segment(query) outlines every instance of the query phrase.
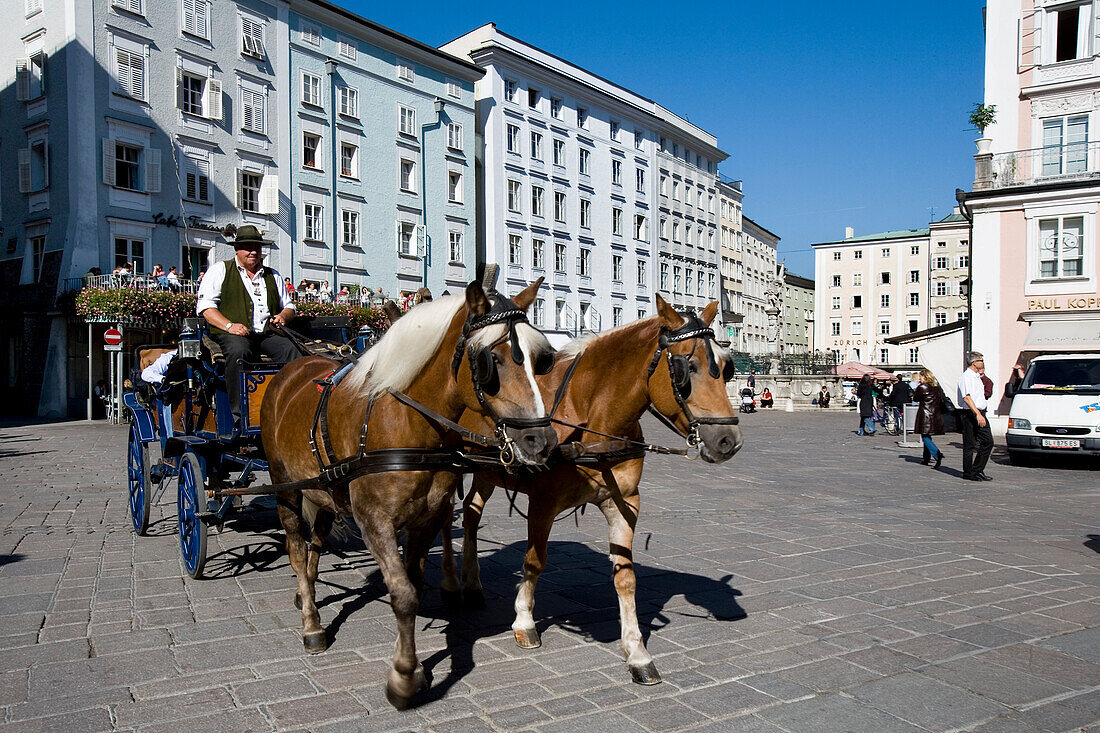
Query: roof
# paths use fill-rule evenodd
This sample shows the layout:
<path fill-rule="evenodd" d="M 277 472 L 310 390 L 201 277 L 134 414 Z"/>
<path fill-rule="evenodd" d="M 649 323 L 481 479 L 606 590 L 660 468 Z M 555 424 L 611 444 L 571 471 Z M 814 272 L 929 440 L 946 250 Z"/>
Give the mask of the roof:
<path fill-rule="evenodd" d="M 810 245 L 814 247 L 829 245 L 882 241 L 898 239 L 908 239 L 929 236 L 931 230 L 927 227 L 913 229 L 893 230 L 875 234 L 817 243 Z"/>
<path fill-rule="evenodd" d="M 893 345 L 898 345 L 928 338 L 942 335 L 966 328 L 968 324 L 968 319 L 962 319 L 954 322 L 902 335 L 884 338 L 883 341 Z"/>
<path fill-rule="evenodd" d="M 967 221 L 966 217 L 960 213 L 954 212 L 953 213 L 937 221 L 936 223 L 943 223 L 962 222 Z"/>
<path fill-rule="evenodd" d="M 742 219 L 748 222 L 761 231 L 776 238 L 777 241 L 781 239 L 779 235 L 772 232 L 753 220 L 747 216 L 743 216 Z"/>
<path fill-rule="evenodd" d="M 789 272 L 785 272 L 785 282 L 789 284 L 811 290 L 816 286 L 813 279 L 803 277 Z"/>

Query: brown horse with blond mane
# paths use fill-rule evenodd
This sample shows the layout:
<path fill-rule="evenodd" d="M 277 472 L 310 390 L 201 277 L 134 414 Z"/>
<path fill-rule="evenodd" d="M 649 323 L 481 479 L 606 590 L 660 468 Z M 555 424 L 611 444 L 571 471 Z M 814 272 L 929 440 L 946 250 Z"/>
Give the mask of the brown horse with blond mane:
<path fill-rule="evenodd" d="M 534 365 L 553 351 L 543 335 L 522 316 L 533 300 L 541 280 L 521 292 L 510 302 L 471 283 L 463 296 L 451 296 L 417 306 L 395 323 L 332 390 L 327 416 L 330 446 L 338 461 L 384 449 L 415 450 L 459 445 L 459 435 L 439 422 L 438 417 L 454 422 L 464 411 L 497 418 L 495 427 L 519 464 L 543 465 L 557 443 L 535 382 Z M 278 514 L 286 533 L 290 562 L 299 582 L 295 599 L 301 609 L 303 644 L 310 654 L 325 651 L 329 643 L 316 606 L 315 589 L 320 551 L 337 515 L 353 516 L 387 584 L 397 625 L 397 641 L 386 688 L 389 701 L 400 709 L 409 705 L 414 694 L 427 684 L 416 654 L 414 632 L 426 554 L 453 506 L 454 468 L 430 470 L 396 470 L 359 476 L 337 485 L 278 493 Z M 263 442 L 273 483 L 284 484 L 318 477 L 320 459 L 311 446 L 311 434 L 321 394 L 316 381 L 332 374 L 339 363 L 319 356 L 294 360 L 278 373 L 266 391 L 262 407 Z M 398 395 L 410 398 L 437 415 L 436 420 L 398 400 Z M 404 563 L 398 545 L 398 531 L 408 532 Z"/>
<path fill-rule="evenodd" d="M 716 343 L 710 325 L 717 312 L 717 302 L 710 303 L 700 315 L 680 315 L 658 295 L 655 299 L 658 314 L 593 337 L 579 338 L 560 351 L 552 372 L 537 381 L 550 410 L 564 380 L 569 379 L 554 418 L 583 428 L 558 425 L 558 444 L 564 447 L 574 441 L 594 441 L 598 447 L 607 435 L 642 441 L 641 417 L 651 405 L 712 464 L 730 459 L 742 446 L 742 436 L 724 384 L 734 374 L 730 354 Z M 514 638 L 521 648 L 535 648 L 542 644 L 533 618 L 534 588 L 547 560 L 548 538 L 556 516 L 586 503 L 596 504 L 608 521 L 614 586 L 619 599 L 621 642 L 634 682 L 651 685 L 662 681 L 640 633 L 635 602 L 636 579 L 632 559 L 632 543 L 641 505 L 638 488 L 643 466 L 642 451 L 636 447 L 632 456 L 625 459 L 607 451 L 607 459 L 588 466 L 559 461 L 548 471 L 507 477 L 499 473 L 476 473 L 464 507 L 463 528 L 462 594 L 470 605 L 484 604 L 477 557 L 477 532 L 484 505 L 497 485 L 528 495 L 528 539 L 522 577 L 515 602 Z M 460 594 L 448 525 L 444 525 L 443 595 L 453 598 Z M 478 415 L 466 414 L 462 423 L 472 426 L 482 422 Z"/>

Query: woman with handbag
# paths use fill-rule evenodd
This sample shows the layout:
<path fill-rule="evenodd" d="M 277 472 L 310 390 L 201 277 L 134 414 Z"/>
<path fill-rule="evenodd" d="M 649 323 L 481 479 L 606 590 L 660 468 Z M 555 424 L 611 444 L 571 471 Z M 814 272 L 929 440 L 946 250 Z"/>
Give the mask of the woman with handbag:
<path fill-rule="evenodd" d="M 913 431 L 921 435 L 924 446 L 922 465 L 928 465 L 934 459 L 934 467 L 939 469 L 944 455 L 932 439 L 932 435 L 941 435 L 945 434 L 943 419 L 942 405 L 944 398 L 943 392 L 932 372 L 925 368 L 918 376 L 919 382 L 912 399 L 919 404 Z"/>

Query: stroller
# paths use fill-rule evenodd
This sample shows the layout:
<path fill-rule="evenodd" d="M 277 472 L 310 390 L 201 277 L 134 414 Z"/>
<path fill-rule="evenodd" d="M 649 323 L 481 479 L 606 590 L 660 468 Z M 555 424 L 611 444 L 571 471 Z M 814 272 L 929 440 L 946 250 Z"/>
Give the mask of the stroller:
<path fill-rule="evenodd" d="M 752 388 L 746 386 L 740 391 L 741 399 L 739 409 L 740 412 L 745 413 L 752 413 L 756 412 L 756 406 L 754 398 L 754 393 Z"/>

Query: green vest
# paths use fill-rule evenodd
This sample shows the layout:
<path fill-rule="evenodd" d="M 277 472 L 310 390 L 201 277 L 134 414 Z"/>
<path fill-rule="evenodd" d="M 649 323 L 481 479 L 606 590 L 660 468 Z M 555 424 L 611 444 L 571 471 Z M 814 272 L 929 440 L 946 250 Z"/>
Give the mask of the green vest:
<path fill-rule="evenodd" d="M 253 301 L 238 273 L 236 258 L 224 262 L 226 272 L 221 289 L 218 310 L 232 322 L 243 324 L 251 331 L 253 323 L 254 311 Z M 278 314 L 282 309 L 273 272 L 270 268 L 265 268 L 263 278 L 266 288 L 267 304 L 271 316 Z M 225 331 L 210 325 L 210 330 L 215 333 L 227 333 Z"/>

